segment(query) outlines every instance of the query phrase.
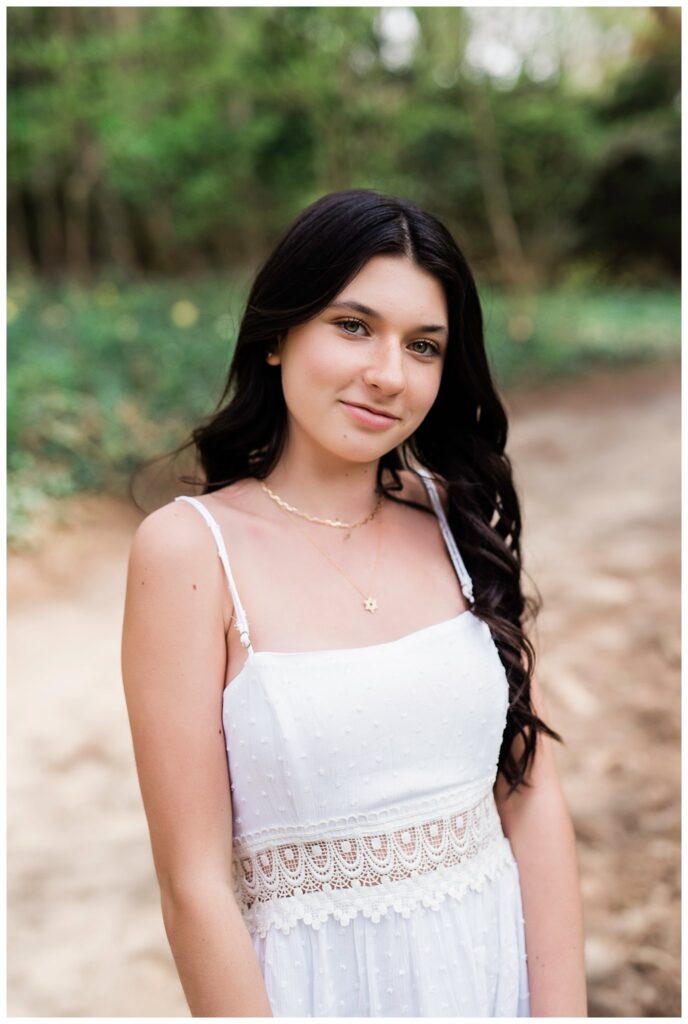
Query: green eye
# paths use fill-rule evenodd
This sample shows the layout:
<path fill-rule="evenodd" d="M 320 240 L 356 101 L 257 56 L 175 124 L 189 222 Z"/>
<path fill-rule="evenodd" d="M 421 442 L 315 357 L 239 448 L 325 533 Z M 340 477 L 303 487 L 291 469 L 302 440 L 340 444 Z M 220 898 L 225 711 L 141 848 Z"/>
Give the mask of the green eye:
<path fill-rule="evenodd" d="M 440 351 L 439 347 L 435 342 L 424 339 L 419 339 L 411 344 L 419 344 L 423 345 L 430 346 L 430 351 L 425 351 L 419 354 L 428 355 L 431 351 L 439 355 Z"/>
<path fill-rule="evenodd" d="M 346 324 L 354 324 L 359 325 L 365 327 L 365 324 L 361 321 L 355 318 L 347 318 L 347 319 L 336 321 L 338 326 L 342 326 Z M 347 333 L 354 333 L 349 331 L 347 329 Z"/>

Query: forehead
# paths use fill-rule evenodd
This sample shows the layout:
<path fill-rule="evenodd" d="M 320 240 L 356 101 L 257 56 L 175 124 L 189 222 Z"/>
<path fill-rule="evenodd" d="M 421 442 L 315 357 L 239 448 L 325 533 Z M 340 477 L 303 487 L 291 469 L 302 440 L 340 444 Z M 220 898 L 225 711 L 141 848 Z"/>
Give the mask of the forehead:
<path fill-rule="evenodd" d="M 357 274 L 340 292 L 333 301 L 341 301 L 348 298 L 353 298 L 370 306 L 385 316 L 414 319 L 427 318 L 432 314 L 438 322 L 447 316 L 446 298 L 441 282 L 428 272 L 406 257 L 385 255 L 379 255 L 370 259 Z"/>

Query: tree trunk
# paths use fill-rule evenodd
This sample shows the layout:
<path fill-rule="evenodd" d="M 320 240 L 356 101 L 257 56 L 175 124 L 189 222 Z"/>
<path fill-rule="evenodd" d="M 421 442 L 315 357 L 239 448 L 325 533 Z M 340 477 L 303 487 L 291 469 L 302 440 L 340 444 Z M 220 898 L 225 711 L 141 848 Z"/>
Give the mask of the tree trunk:
<path fill-rule="evenodd" d="M 487 217 L 503 279 L 508 288 L 515 290 L 527 289 L 534 284 L 534 273 L 524 254 L 517 225 L 513 216 L 504 174 L 504 169 L 489 98 L 478 84 L 471 92 L 475 130 L 474 134 L 482 189 L 485 201 Z"/>
<path fill-rule="evenodd" d="M 89 211 L 91 195 L 98 183 L 101 163 L 96 144 L 86 136 L 86 132 L 80 132 L 77 145 L 76 168 L 66 179 L 64 184 L 65 200 L 65 257 L 68 270 L 86 284 L 92 279 L 93 271 L 91 256 L 91 225 Z"/>
<path fill-rule="evenodd" d="M 33 258 L 29 241 L 25 212 L 21 194 L 13 190 L 8 197 L 7 224 L 7 265 L 8 275 L 23 271 L 31 271 L 33 264 Z"/>
<path fill-rule="evenodd" d="M 94 197 L 105 239 L 104 252 L 104 261 L 122 268 L 127 274 L 134 275 L 137 269 L 137 258 L 130 231 L 128 212 L 125 205 L 118 195 L 112 192 L 101 179 L 95 190 Z"/>
<path fill-rule="evenodd" d="M 64 235 L 58 203 L 55 189 L 48 185 L 35 192 L 33 197 L 36 214 L 36 230 L 39 268 L 46 276 L 59 277 L 64 265 Z"/>

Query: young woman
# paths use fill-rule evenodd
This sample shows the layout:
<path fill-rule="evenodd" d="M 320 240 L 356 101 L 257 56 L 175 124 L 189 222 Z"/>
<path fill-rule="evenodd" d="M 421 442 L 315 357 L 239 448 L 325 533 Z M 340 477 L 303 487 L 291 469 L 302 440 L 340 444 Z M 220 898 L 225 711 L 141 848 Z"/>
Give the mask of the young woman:
<path fill-rule="evenodd" d="M 136 533 L 130 557 L 123 639 L 124 685 L 167 935 L 193 1016 L 586 1016 L 583 935 L 574 834 L 557 776 L 552 739 L 533 672 L 534 652 L 522 626 L 534 603 L 521 592 L 520 513 L 505 447 L 508 425 L 486 361 L 479 300 L 469 267 L 451 235 L 434 217 L 410 203 L 363 189 L 325 195 L 299 216 L 258 273 L 248 298 L 225 391 L 215 414 L 191 435 L 203 470 L 201 497 L 181 497 L 147 516 Z"/>

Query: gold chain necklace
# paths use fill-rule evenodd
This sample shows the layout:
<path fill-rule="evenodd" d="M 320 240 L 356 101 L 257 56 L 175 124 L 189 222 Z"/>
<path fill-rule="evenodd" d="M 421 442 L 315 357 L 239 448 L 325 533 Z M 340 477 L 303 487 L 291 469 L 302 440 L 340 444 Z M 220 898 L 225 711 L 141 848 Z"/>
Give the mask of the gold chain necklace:
<path fill-rule="evenodd" d="M 334 520 L 322 518 L 310 515 L 302 511 L 291 505 L 277 495 L 263 482 L 261 482 L 262 489 L 282 508 L 291 513 L 299 516 L 308 520 L 308 521 L 337 528 L 352 529 L 364 525 L 375 517 L 381 507 L 385 497 L 383 493 L 379 494 L 374 509 L 369 515 L 362 519 L 353 523 L 347 523 L 340 520 Z"/>

